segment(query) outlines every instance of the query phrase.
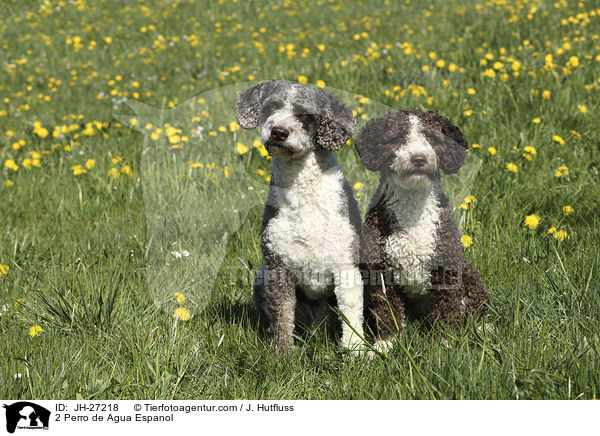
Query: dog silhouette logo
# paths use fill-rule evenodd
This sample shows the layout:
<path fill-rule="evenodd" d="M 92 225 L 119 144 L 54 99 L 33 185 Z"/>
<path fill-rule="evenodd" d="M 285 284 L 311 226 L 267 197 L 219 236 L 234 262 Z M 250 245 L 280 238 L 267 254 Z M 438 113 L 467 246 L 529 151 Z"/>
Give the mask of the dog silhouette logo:
<path fill-rule="evenodd" d="M 17 402 L 10 405 L 2 405 L 6 410 L 6 426 L 8 433 L 14 433 L 17 428 L 22 429 L 48 429 L 50 416 L 51 412 L 45 408 L 34 403 L 22 401 L 24 402 Z"/>

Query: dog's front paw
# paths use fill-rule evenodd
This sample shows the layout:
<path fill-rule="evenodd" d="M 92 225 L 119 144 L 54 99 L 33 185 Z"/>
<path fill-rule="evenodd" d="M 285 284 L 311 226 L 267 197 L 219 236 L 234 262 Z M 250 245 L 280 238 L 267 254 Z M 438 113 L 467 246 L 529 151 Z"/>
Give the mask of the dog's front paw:
<path fill-rule="evenodd" d="M 379 340 L 375 342 L 374 347 L 377 351 L 381 353 L 386 354 L 393 349 L 394 343 L 394 341 L 390 339 L 391 340 Z"/>
<path fill-rule="evenodd" d="M 350 334 L 343 335 L 341 343 L 344 348 L 349 351 L 354 355 L 362 355 L 366 353 L 367 348 L 363 340 L 360 335 L 354 332 L 348 333 Z"/>
<path fill-rule="evenodd" d="M 387 356 L 389 352 L 393 349 L 394 345 L 394 340 L 382 340 L 380 339 L 370 346 L 366 354 L 368 358 L 372 359 L 378 356 Z"/>

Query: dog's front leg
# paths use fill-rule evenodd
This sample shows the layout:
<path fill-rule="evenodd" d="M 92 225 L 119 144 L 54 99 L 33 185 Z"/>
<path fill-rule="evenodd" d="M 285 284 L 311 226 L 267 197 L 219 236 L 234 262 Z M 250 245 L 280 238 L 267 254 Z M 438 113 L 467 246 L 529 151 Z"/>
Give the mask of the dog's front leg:
<path fill-rule="evenodd" d="M 439 268 L 434 272 L 432 270 L 432 310 L 428 317 L 431 323 L 436 324 L 440 323 L 458 327 L 462 322 L 464 308 L 462 300 L 462 288 L 461 277 L 462 273 L 461 268 L 452 265 L 445 268 Z"/>
<path fill-rule="evenodd" d="M 367 319 L 367 323 L 374 336 L 375 342 L 375 347 L 383 351 L 390 348 L 398 334 L 405 326 L 405 303 L 402 294 L 402 289 L 401 285 L 395 283 L 394 274 L 395 270 L 382 265 L 370 271 L 368 281 L 365 285 L 367 310 L 365 311 Z"/>
<path fill-rule="evenodd" d="M 294 350 L 293 335 L 295 323 L 295 311 L 296 301 L 295 286 L 290 272 L 283 267 L 278 267 L 269 269 L 267 283 L 265 289 L 266 313 L 269 323 L 269 332 L 279 352 L 284 355 L 288 354 Z"/>
<path fill-rule="evenodd" d="M 342 323 L 342 345 L 350 349 L 357 349 L 362 344 L 363 330 L 363 289 L 362 278 L 359 269 L 354 266 L 341 267 L 334 276 L 335 288 L 335 293 L 338 306 L 343 316 Z"/>
<path fill-rule="evenodd" d="M 432 311 L 429 316 L 429 321 L 434 325 L 439 323 L 451 326 L 452 327 L 458 327 L 462 324 L 463 312 L 461 302 L 461 294 L 460 290 L 449 288 L 451 289 L 436 289 L 433 293 Z"/>

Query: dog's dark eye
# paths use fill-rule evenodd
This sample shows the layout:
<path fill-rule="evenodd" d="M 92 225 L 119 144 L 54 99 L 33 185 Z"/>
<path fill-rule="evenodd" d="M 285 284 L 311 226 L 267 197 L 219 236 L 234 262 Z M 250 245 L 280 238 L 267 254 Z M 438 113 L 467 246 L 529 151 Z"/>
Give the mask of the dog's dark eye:
<path fill-rule="evenodd" d="M 276 101 L 269 101 L 264 104 L 261 108 L 260 115 L 262 119 L 265 119 L 271 114 L 275 111 L 283 107 L 283 103 Z"/>
<path fill-rule="evenodd" d="M 296 117 L 302 124 L 304 129 L 308 129 L 308 128 L 316 123 L 316 119 L 314 115 L 308 114 L 297 114 Z"/>
<path fill-rule="evenodd" d="M 392 137 L 383 141 L 383 144 L 396 144 L 402 142 L 403 142 L 405 136 L 404 134 L 400 134 Z"/>
<path fill-rule="evenodd" d="M 425 136 L 429 142 L 433 147 L 436 147 L 443 146 L 444 142 L 444 136 L 440 133 L 436 131 L 430 130 L 425 132 Z"/>

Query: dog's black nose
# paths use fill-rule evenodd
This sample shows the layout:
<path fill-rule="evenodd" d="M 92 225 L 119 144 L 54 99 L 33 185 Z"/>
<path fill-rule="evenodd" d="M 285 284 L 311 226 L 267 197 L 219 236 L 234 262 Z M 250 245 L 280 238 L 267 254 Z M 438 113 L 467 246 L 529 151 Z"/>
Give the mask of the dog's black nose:
<path fill-rule="evenodd" d="M 412 164 L 416 167 L 424 167 L 427 163 L 427 159 L 425 155 L 421 154 L 416 154 L 412 156 L 410 160 Z"/>
<path fill-rule="evenodd" d="M 283 141 L 289 136 L 289 132 L 287 129 L 279 127 L 273 127 L 271 131 L 271 138 L 276 141 L 282 142 Z"/>

